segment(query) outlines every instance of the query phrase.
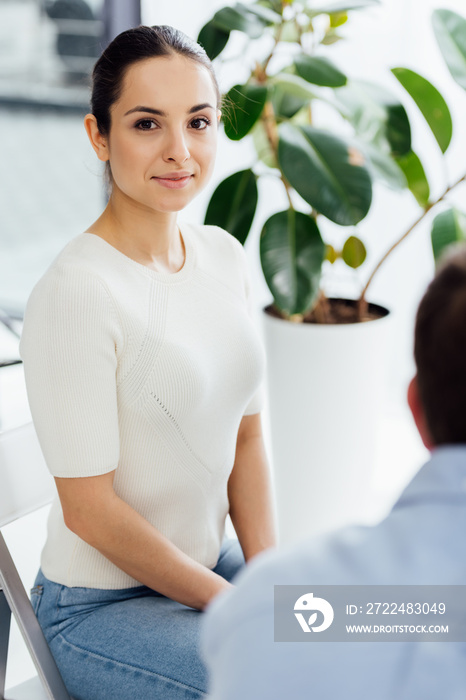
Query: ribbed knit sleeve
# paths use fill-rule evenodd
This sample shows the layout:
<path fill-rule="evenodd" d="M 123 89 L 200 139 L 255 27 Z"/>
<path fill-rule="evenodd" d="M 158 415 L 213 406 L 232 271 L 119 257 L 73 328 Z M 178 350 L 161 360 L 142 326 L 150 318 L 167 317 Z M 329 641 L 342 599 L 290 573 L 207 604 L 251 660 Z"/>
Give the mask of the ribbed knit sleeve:
<path fill-rule="evenodd" d="M 235 239 L 233 239 L 235 246 L 243 280 L 244 290 L 245 297 L 249 315 L 254 323 L 256 322 L 254 311 L 254 301 L 251 289 L 251 285 L 246 254 L 242 245 Z M 265 400 L 265 392 L 264 385 L 262 382 L 251 398 L 245 410 L 243 415 L 252 415 L 259 412 L 264 408 Z"/>
<path fill-rule="evenodd" d="M 29 403 L 40 444 L 50 472 L 56 477 L 83 477 L 103 474 L 116 468 L 119 460 L 119 436 L 116 387 L 117 352 L 123 341 L 123 335 L 116 311 L 104 284 L 97 276 L 78 267 L 69 266 L 57 268 L 52 266 L 35 286 L 27 304 L 20 346 L 20 354 L 23 360 Z"/>

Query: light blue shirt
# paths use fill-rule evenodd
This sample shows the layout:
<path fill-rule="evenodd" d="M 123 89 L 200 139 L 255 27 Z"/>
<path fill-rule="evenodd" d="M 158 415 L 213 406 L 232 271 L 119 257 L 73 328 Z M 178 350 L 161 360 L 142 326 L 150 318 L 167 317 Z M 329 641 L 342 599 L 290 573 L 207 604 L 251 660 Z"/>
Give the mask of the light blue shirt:
<path fill-rule="evenodd" d="M 279 551 L 263 552 L 235 580 L 237 588 L 216 598 L 205 614 L 201 649 L 211 676 L 209 700 L 466 700 L 466 643 L 442 642 L 342 642 L 302 643 L 274 642 L 274 585 L 401 584 L 466 585 L 466 446 L 445 446 L 436 449 L 402 494 L 388 516 L 376 527 L 353 527 Z"/>

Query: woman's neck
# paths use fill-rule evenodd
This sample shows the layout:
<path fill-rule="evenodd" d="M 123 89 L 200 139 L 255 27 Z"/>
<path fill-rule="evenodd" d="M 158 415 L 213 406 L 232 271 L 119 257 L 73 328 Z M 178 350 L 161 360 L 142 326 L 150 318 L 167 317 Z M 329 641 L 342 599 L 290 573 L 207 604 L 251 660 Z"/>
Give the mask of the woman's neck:
<path fill-rule="evenodd" d="M 155 212 L 130 201 L 123 201 L 119 198 L 112 195 L 102 215 L 88 228 L 88 232 L 99 235 L 112 245 L 129 257 L 144 265 L 160 271 L 176 272 L 183 266 L 185 258 L 184 245 L 177 224 L 177 212 Z"/>

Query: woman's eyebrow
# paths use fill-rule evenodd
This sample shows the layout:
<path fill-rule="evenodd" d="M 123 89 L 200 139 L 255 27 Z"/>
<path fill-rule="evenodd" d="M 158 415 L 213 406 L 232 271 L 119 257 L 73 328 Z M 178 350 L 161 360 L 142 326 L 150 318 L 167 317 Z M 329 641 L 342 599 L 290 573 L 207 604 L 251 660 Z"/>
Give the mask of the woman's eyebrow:
<path fill-rule="evenodd" d="M 167 116 L 166 112 L 161 110 L 145 106 L 139 105 L 127 111 L 124 116 L 137 112 L 141 112 L 148 113 L 163 117 Z M 188 110 L 188 114 L 194 113 L 207 108 L 214 110 L 214 107 L 208 103 L 202 103 L 192 107 Z"/>
<path fill-rule="evenodd" d="M 163 111 L 158 109 L 142 106 L 136 106 L 125 113 L 124 116 L 126 116 L 132 113 L 137 112 L 144 112 L 157 115 L 160 116 L 166 116 L 166 113 Z"/>
<path fill-rule="evenodd" d="M 190 108 L 190 110 L 188 112 L 189 114 L 202 110 L 206 108 L 214 109 L 214 107 L 208 103 L 203 103 Z"/>

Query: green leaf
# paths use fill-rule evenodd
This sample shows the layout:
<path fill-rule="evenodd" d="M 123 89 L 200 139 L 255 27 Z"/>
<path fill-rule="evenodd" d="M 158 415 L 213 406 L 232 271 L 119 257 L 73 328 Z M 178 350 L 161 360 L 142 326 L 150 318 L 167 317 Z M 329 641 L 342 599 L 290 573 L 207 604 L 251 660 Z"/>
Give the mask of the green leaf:
<path fill-rule="evenodd" d="M 268 167 L 278 169 L 278 164 L 276 160 L 275 154 L 271 146 L 262 122 L 258 121 L 251 131 L 251 133 L 254 145 L 258 158 Z"/>
<path fill-rule="evenodd" d="M 302 107 L 309 103 L 309 99 L 305 99 L 289 94 L 278 86 L 277 85 L 272 94 L 272 104 L 274 112 L 278 119 L 282 118 L 289 119 L 293 117 Z"/>
<path fill-rule="evenodd" d="M 262 4 L 271 7 L 277 14 L 282 15 L 283 13 L 283 5 L 282 0 L 262 0 Z"/>
<path fill-rule="evenodd" d="M 325 35 L 323 39 L 319 42 L 323 45 L 331 45 L 339 41 L 343 40 L 342 36 L 337 34 L 335 30 L 331 29 L 325 34 Z"/>
<path fill-rule="evenodd" d="M 333 264 L 335 263 L 339 256 L 333 245 L 328 244 L 326 245 L 325 260 L 326 260 Z"/>
<path fill-rule="evenodd" d="M 346 76 L 330 61 L 326 58 L 301 54 L 296 57 L 294 62 L 298 74 L 309 83 L 336 88 L 345 85 L 347 81 Z"/>
<path fill-rule="evenodd" d="M 330 15 L 330 27 L 333 28 L 337 28 L 341 26 L 347 22 L 348 20 L 348 16 L 347 12 L 341 12 L 334 14 Z"/>
<path fill-rule="evenodd" d="M 367 157 L 368 165 L 373 180 L 377 180 L 394 190 L 401 190 L 408 187 L 408 183 L 403 171 L 397 161 L 388 153 L 369 143 L 361 144 L 361 148 Z"/>
<path fill-rule="evenodd" d="M 280 34 L 280 41 L 290 43 L 299 43 L 300 39 L 300 32 L 294 20 L 284 21 Z"/>
<path fill-rule="evenodd" d="M 326 3 L 316 7 L 312 4 L 306 9 L 306 14 L 316 15 L 319 14 L 334 14 L 347 12 L 352 10 L 361 9 L 380 4 L 380 0 L 353 0 L 353 2 L 338 2 L 338 1 Z"/>
<path fill-rule="evenodd" d="M 421 207 L 425 208 L 429 202 L 430 190 L 429 184 L 424 169 L 420 160 L 414 152 L 412 151 L 395 159 L 402 170 L 406 178 L 409 189 L 412 193 Z"/>
<path fill-rule="evenodd" d="M 401 102 L 390 92 L 375 84 L 359 81 L 353 81 L 335 92 L 335 101 L 344 117 L 350 121 L 358 134 L 363 140 L 381 147 L 383 143 L 387 143 L 393 155 L 401 155 L 410 151 L 411 147 L 411 130 L 409 120 L 405 109 Z"/>
<path fill-rule="evenodd" d="M 401 84 L 414 100 L 430 127 L 443 153 L 447 150 L 451 140 L 453 127 L 450 113 L 447 104 L 442 96 L 439 92 L 428 80 L 411 70 L 399 67 L 401 68 L 393 68 L 392 72 Z"/>
<path fill-rule="evenodd" d="M 262 85 L 247 84 L 245 85 L 237 85 L 231 88 L 226 97 L 224 102 L 225 106 L 223 120 L 227 137 L 233 140 L 240 140 L 249 132 L 259 118 L 265 104 L 267 97 L 267 88 Z"/>
<path fill-rule="evenodd" d="M 263 20 L 256 15 L 249 12 L 245 6 L 238 4 L 233 7 L 225 7 L 216 12 L 212 20 L 216 27 L 226 32 L 237 30 L 247 34 L 252 40 L 262 36 L 265 24 Z"/>
<path fill-rule="evenodd" d="M 281 167 L 286 178 L 304 200 L 320 213 L 339 225 L 354 225 L 363 219 L 369 211 L 372 198 L 372 187 L 370 175 L 361 151 L 348 142 L 336 137 L 331 133 L 308 126 L 296 127 L 290 124 L 284 124 L 280 127 L 278 155 Z"/>
<path fill-rule="evenodd" d="M 250 4 L 246 6 L 241 3 L 239 3 L 247 12 L 255 15 L 261 19 L 265 24 L 270 25 L 276 24 L 280 23 L 282 19 L 280 14 L 269 8 L 263 5 L 255 4 Z"/>
<path fill-rule="evenodd" d="M 230 33 L 219 28 L 215 25 L 213 21 L 210 21 L 202 28 L 198 36 L 197 42 L 204 48 L 209 58 L 212 60 L 220 54 L 225 47 L 229 39 Z"/>
<path fill-rule="evenodd" d="M 269 82 L 276 88 L 278 88 L 285 94 L 308 101 L 317 97 L 316 93 L 309 88 L 309 83 L 298 76 L 290 73 L 286 73 L 282 71 L 282 72 L 272 77 Z"/>
<path fill-rule="evenodd" d="M 205 224 L 220 226 L 229 232 L 243 244 L 247 237 L 255 214 L 258 198 L 256 178 L 252 170 L 248 169 L 233 174 L 220 183 L 213 194 L 209 203 L 205 218 Z"/>
<path fill-rule="evenodd" d="M 367 254 L 364 244 L 360 239 L 354 236 L 350 236 L 345 243 L 342 252 L 342 258 L 347 265 L 352 268 L 355 269 L 362 265 L 366 258 Z"/>
<path fill-rule="evenodd" d="M 261 5 L 267 7 L 268 7 L 281 16 L 283 12 L 283 8 L 282 1 L 280 0 L 262 0 L 262 1 Z"/>
<path fill-rule="evenodd" d="M 305 214 L 290 209 L 275 214 L 267 220 L 261 232 L 260 245 L 261 264 L 267 284 L 274 298 L 276 306 L 287 314 L 304 313 L 312 306 L 318 296 L 322 264 L 325 258 L 326 248 L 314 218 Z"/>
<path fill-rule="evenodd" d="M 456 13 L 445 9 L 433 11 L 432 21 L 434 32 L 439 46 L 444 59 L 452 76 L 460 86 L 466 89 L 466 19 Z"/>
<path fill-rule="evenodd" d="M 432 247 L 435 261 L 438 262 L 443 254 L 450 245 L 466 240 L 466 215 L 454 207 L 437 215 L 433 221 L 432 225 L 431 234 Z"/>

